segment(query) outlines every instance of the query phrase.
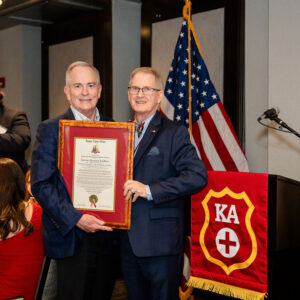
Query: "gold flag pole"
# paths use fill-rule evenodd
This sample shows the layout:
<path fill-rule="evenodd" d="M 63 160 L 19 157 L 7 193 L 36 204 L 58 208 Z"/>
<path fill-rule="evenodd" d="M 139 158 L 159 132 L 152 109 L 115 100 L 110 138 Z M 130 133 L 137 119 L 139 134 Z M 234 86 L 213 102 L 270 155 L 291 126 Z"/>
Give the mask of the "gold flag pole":
<path fill-rule="evenodd" d="M 189 63 L 188 64 L 188 76 L 189 96 L 189 129 L 190 137 L 192 137 L 192 100 L 191 81 L 191 50 L 190 52 L 191 46 L 190 44 L 191 42 L 190 34 L 191 30 L 191 1 L 187 0 L 185 0 L 185 4 L 183 8 L 183 16 L 186 20 L 188 24 L 188 59 Z"/>
<path fill-rule="evenodd" d="M 189 128 L 190 138 L 192 141 L 192 101 L 191 80 L 191 44 L 191 39 L 190 35 L 191 31 L 191 1 L 187 0 L 185 0 L 185 4 L 183 8 L 183 16 L 186 21 L 187 21 L 188 29 L 188 76 L 189 96 Z M 189 286 L 186 291 L 183 291 L 180 286 L 179 289 L 179 294 L 180 300 L 192 300 L 195 298 L 191 295 L 193 291 L 193 287 Z"/>

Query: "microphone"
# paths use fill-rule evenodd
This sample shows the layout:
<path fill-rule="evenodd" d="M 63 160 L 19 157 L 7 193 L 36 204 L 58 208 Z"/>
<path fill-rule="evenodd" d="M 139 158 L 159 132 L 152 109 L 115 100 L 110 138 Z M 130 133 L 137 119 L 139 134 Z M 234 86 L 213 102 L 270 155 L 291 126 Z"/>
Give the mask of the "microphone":
<path fill-rule="evenodd" d="M 279 108 L 275 107 L 276 108 L 271 108 L 265 111 L 257 120 L 258 122 L 262 120 L 263 119 L 268 119 L 272 120 L 277 117 L 280 111 Z"/>
<path fill-rule="evenodd" d="M 284 128 L 288 130 L 283 132 L 288 132 L 292 133 L 298 137 L 300 138 L 300 134 L 280 119 L 278 117 L 279 112 L 279 108 L 277 107 L 272 107 L 265 111 L 257 120 L 259 123 L 265 125 L 261 122 L 259 122 L 263 119 L 269 119 L 275 122 L 279 125 L 279 128 Z M 272 128 L 276 129 L 277 128 L 271 127 Z M 266 126 L 269 127 L 271 126 Z"/>
<path fill-rule="evenodd" d="M 261 122 L 259 122 L 263 119 L 269 119 L 277 123 L 278 124 L 280 129 L 283 128 L 287 129 L 289 131 L 282 131 L 292 133 L 298 137 L 300 138 L 300 134 L 289 126 L 283 121 L 278 117 L 279 112 L 280 112 L 279 108 L 275 107 L 267 110 L 256 120 L 261 124 L 271 128 L 276 129 L 275 127 L 271 127 L 266 125 Z"/>

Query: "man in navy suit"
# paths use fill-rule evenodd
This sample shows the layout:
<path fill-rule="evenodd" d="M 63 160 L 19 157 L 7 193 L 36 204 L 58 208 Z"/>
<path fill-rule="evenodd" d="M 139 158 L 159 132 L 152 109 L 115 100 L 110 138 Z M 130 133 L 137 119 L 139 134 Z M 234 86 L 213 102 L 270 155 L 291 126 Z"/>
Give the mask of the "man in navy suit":
<path fill-rule="evenodd" d="M 7 157 L 12 159 L 18 163 L 22 169 L 25 174 L 28 167 L 25 157 L 25 151 L 30 144 L 31 140 L 30 128 L 27 117 L 25 112 L 6 107 L 4 104 L 4 94 L 0 88 L 0 158 Z"/>
<path fill-rule="evenodd" d="M 70 104 L 68 111 L 62 115 L 53 119 L 42 122 L 38 129 L 32 157 L 31 180 L 33 194 L 43 208 L 43 235 L 45 255 L 56 260 L 57 264 L 57 284 L 57 300 L 70 299 L 90 300 L 97 299 L 110 299 L 113 287 L 116 267 L 118 239 L 110 227 L 105 226 L 103 221 L 89 214 L 83 214 L 74 208 L 61 175 L 58 169 L 58 145 L 59 119 L 78 120 L 113 121 L 110 118 L 100 115 L 96 105 L 101 94 L 100 76 L 98 70 L 89 64 L 79 61 L 70 65 L 66 73 L 66 84 L 64 91 Z"/>
<path fill-rule="evenodd" d="M 131 73 L 128 91 L 128 96 L 131 106 L 135 113 L 135 121 L 137 129 L 135 139 L 135 148 L 133 180 L 127 181 L 124 186 L 124 194 L 127 199 L 132 199 L 131 229 L 121 233 L 121 255 L 123 272 L 128 294 L 130 300 L 170 300 L 179 299 L 178 290 L 182 274 L 184 246 L 184 210 L 186 195 L 198 192 L 207 184 L 207 174 L 204 165 L 198 157 L 195 148 L 191 143 L 187 129 L 175 123 L 160 115 L 157 111 L 159 104 L 163 98 L 163 85 L 159 74 L 151 68 L 138 68 Z"/>

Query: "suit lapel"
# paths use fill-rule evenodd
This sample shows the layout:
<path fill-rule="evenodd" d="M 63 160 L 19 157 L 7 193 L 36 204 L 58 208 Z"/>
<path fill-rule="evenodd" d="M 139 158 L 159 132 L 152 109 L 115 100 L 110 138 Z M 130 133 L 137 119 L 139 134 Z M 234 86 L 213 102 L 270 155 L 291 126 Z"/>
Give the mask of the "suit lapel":
<path fill-rule="evenodd" d="M 142 139 L 139 144 L 138 149 L 134 158 L 134 168 L 137 166 L 141 159 L 148 150 L 152 144 L 154 139 L 159 132 L 159 131 L 161 127 L 161 117 L 160 113 L 156 112 L 155 116 L 153 118 L 148 126 L 148 127 Z"/>
<path fill-rule="evenodd" d="M 75 120 L 74 114 L 73 113 L 70 107 L 69 108 L 66 113 L 65 115 L 66 119 Z"/>

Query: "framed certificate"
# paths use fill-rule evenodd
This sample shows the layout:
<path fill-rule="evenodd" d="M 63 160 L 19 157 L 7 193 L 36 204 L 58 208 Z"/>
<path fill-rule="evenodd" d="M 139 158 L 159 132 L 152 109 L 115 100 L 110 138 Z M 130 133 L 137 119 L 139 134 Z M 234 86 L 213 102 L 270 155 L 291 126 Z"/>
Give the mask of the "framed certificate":
<path fill-rule="evenodd" d="M 127 201 L 123 195 L 123 185 L 127 180 L 132 179 L 133 165 L 134 131 L 134 124 L 125 122 L 99 122 L 89 121 L 59 120 L 59 140 L 58 167 L 64 179 L 68 191 L 73 203 L 74 207 L 82 212 L 93 215 L 105 221 L 105 225 L 115 228 L 124 229 L 130 229 L 131 207 L 131 200 Z"/>

